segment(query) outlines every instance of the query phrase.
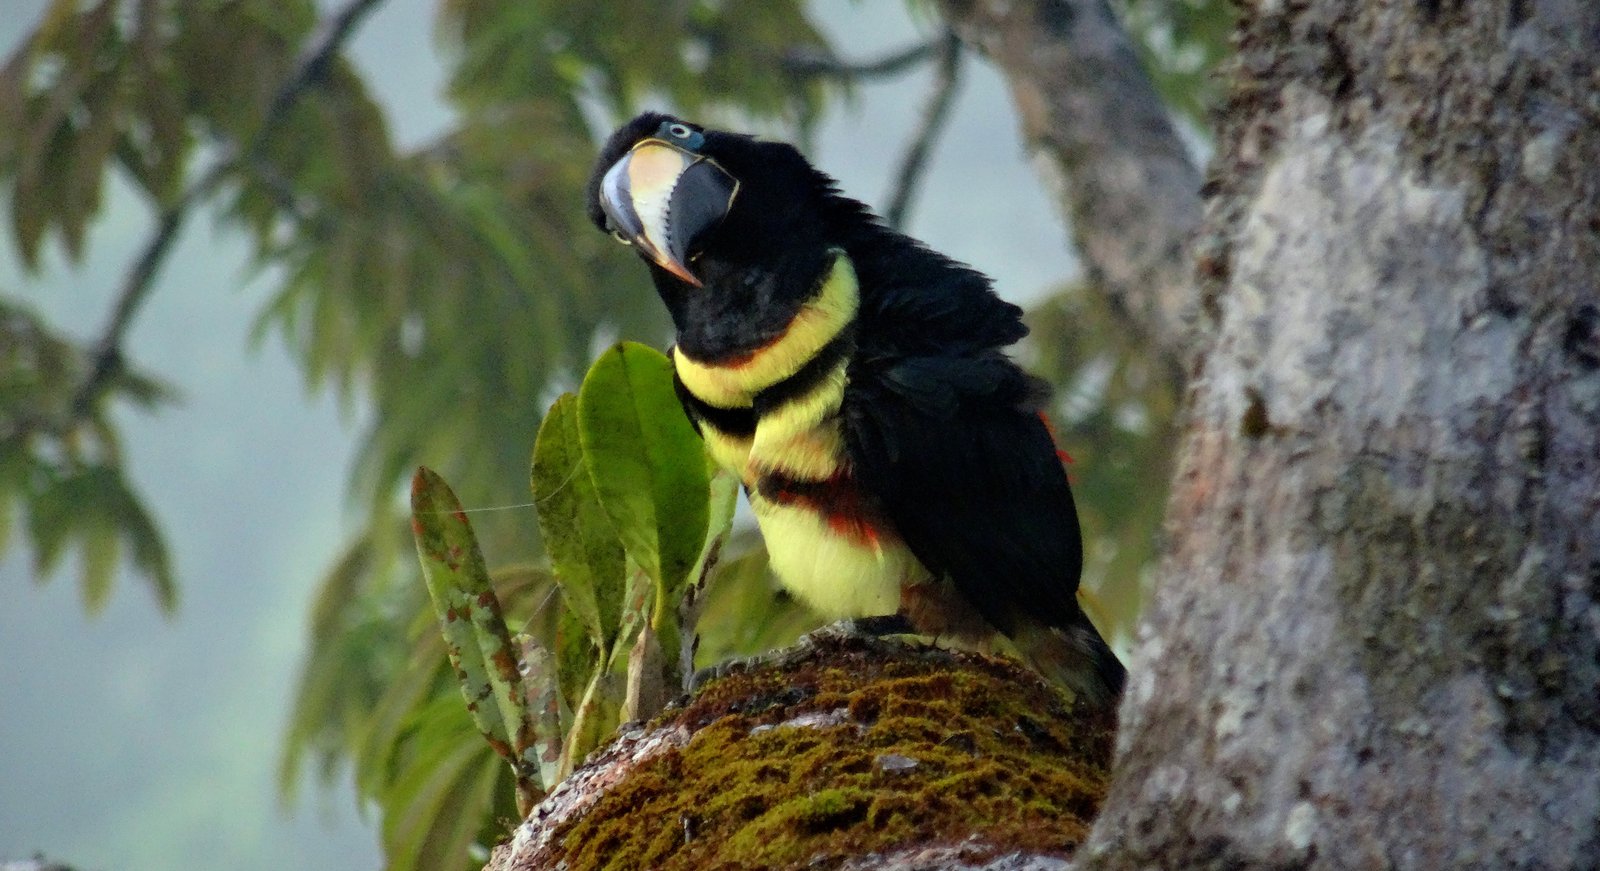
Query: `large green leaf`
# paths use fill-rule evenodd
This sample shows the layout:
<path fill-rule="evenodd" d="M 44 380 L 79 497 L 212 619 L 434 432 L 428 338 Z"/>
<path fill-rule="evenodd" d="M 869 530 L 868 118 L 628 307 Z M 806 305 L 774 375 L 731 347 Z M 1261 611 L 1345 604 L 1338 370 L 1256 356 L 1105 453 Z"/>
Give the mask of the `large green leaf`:
<path fill-rule="evenodd" d="M 615 531 L 602 506 L 584 457 L 576 395 L 564 394 L 549 411 L 539 431 L 532 463 L 532 488 L 545 547 L 569 608 L 580 618 L 602 656 L 608 655 L 617 639 L 625 590 L 625 554 Z"/>
<path fill-rule="evenodd" d="M 441 477 L 425 468 L 419 468 L 412 482 L 413 527 L 424 577 L 473 720 L 493 748 L 510 762 L 517 775 L 522 799 L 531 800 L 543 787 L 536 782 L 538 761 L 525 755 L 535 752 L 534 719 L 528 715 L 526 693 L 518 667 L 518 658 L 480 550 L 462 507 Z"/>
<path fill-rule="evenodd" d="M 591 368 L 581 387 L 578 404 L 583 449 L 601 502 L 630 557 L 652 578 L 658 590 L 657 615 L 670 606 L 699 556 L 705 540 L 708 521 L 708 476 L 703 444 L 686 417 L 673 389 L 671 364 L 663 354 L 639 343 L 623 342 L 608 350 Z"/>

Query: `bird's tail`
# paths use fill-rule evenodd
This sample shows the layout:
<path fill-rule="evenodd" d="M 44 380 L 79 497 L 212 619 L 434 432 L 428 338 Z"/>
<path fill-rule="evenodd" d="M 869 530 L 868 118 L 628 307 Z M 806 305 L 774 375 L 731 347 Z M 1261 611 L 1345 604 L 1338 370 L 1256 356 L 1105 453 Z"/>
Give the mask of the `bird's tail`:
<path fill-rule="evenodd" d="M 1080 614 L 1080 619 L 1072 625 L 1065 627 L 1028 623 L 1018 627 L 1011 637 L 1025 660 L 1047 679 L 1067 688 L 1078 698 L 1097 708 L 1113 709 L 1119 701 L 1126 681 L 1126 669 L 1089 620 Z"/>

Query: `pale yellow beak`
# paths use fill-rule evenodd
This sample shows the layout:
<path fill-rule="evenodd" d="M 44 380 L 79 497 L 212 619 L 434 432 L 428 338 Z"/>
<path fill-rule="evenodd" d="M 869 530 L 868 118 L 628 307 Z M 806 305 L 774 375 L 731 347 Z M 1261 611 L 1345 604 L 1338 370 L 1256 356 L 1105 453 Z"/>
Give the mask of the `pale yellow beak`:
<path fill-rule="evenodd" d="M 617 236 L 638 248 L 643 255 L 674 276 L 697 288 L 703 282 L 688 269 L 693 243 L 704 232 L 714 227 L 730 211 L 739 183 L 715 161 L 663 140 L 652 138 L 639 142 L 603 175 L 600 191 L 600 204 Z"/>

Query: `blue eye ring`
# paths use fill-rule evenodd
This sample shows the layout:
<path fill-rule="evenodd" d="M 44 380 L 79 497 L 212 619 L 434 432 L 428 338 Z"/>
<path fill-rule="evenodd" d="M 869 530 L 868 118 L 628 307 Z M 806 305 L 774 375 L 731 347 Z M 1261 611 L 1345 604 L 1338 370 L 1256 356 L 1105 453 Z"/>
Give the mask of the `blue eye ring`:
<path fill-rule="evenodd" d="M 687 124 L 675 121 L 663 122 L 657 133 L 660 138 L 676 141 L 686 148 L 692 150 L 698 150 L 704 143 L 704 135 Z"/>

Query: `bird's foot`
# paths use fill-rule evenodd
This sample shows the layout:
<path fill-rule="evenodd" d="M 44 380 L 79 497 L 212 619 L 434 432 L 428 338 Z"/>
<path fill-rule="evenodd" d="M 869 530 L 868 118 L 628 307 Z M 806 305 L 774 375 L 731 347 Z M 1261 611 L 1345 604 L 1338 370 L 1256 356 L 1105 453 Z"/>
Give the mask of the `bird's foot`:
<path fill-rule="evenodd" d="M 734 673 L 761 667 L 784 667 L 797 664 L 812 656 L 817 650 L 847 644 L 870 646 L 893 643 L 886 640 L 889 636 L 913 634 L 915 630 L 903 615 L 891 614 L 839 620 L 802 635 L 794 645 L 754 656 L 731 659 L 697 671 L 688 681 L 688 689 L 691 694 L 697 691 L 709 681 Z"/>
<path fill-rule="evenodd" d="M 846 618 L 824 626 L 803 635 L 799 640 L 799 644 L 815 646 L 823 642 L 884 638 L 888 636 L 915 634 L 915 629 L 904 615 L 898 613 L 854 618 Z"/>

